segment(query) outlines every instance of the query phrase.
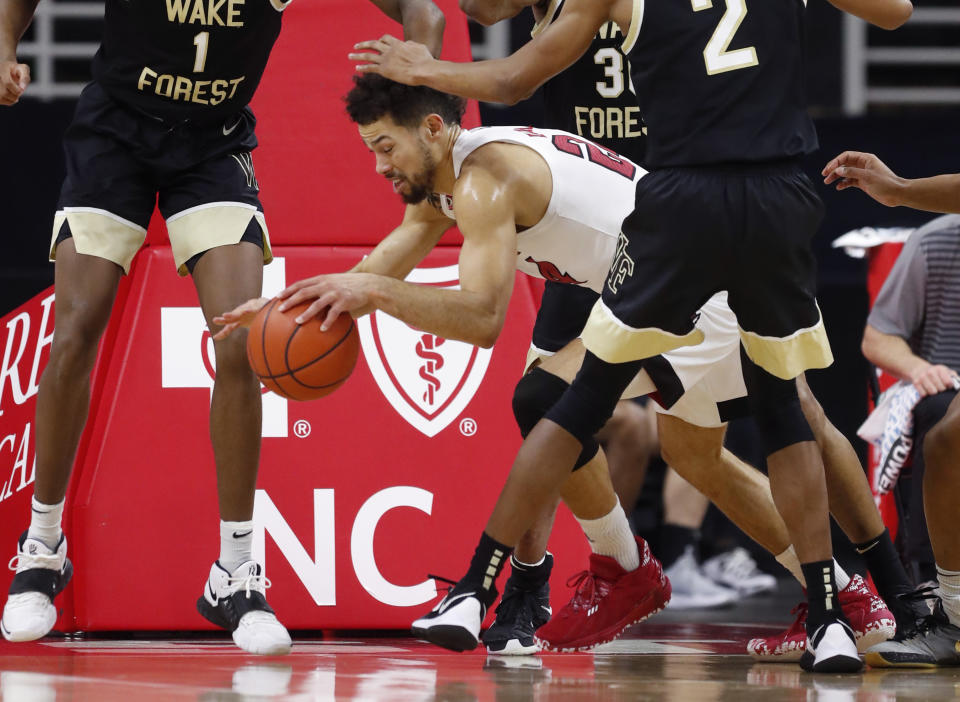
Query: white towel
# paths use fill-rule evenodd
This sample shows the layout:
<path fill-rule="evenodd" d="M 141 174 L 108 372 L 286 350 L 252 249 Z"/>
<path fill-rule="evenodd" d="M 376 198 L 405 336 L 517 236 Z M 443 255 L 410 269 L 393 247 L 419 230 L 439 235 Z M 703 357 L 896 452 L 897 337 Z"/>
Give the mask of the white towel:
<path fill-rule="evenodd" d="M 858 430 L 858 435 L 879 448 L 878 468 L 874 476 L 874 491 L 880 495 L 888 493 L 895 485 L 902 469 L 911 462 L 913 443 L 913 410 L 921 398 L 920 393 L 912 383 L 899 381 L 881 395 L 876 407 Z"/>

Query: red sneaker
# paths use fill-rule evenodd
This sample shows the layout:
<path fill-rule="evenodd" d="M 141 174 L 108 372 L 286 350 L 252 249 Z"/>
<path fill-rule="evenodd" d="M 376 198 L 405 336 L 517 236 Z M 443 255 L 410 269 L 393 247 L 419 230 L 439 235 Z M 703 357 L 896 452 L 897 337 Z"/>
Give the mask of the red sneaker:
<path fill-rule="evenodd" d="M 567 585 L 576 588 L 573 598 L 544 625 L 537 630 L 536 638 L 543 648 L 555 651 L 581 651 L 614 640 L 631 624 L 637 623 L 662 610 L 670 600 L 671 586 L 664 574 L 660 563 L 651 553 L 645 541 L 637 537 L 641 563 L 637 569 L 627 572 L 613 558 L 591 554 L 589 570 L 581 572 L 568 580 Z"/>
<path fill-rule="evenodd" d="M 856 637 L 858 651 L 862 652 L 874 645 L 892 638 L 896 631 L 895 619 L 883 600 L 872 591 L 861 576 L 854 574 L 847 587 L 840 591 L 839 598 L 842 611 L 850 623 Z M 754 658 L 768 662 L 797 662 L 805 651 L 807 639 L 806 625 L 807 605 L 804 601 L 790 612 L 798 617 L 785 632 L 768 637 L 751 639 L 747 645 L 748 653 Z"/>

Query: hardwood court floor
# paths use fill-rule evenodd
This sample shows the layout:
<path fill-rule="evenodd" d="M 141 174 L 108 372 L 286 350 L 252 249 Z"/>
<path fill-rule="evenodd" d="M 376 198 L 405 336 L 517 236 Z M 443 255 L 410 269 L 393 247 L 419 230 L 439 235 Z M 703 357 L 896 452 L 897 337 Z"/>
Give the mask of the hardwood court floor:
<path fill-rule="evenodd" d="M 779 702 L 882 702 L 960 699 L 960 668 L 935 671 L 869 670 L 853 676 L 804 674 L 795 664 L 758 664 L 745 654 L 744 644 L 749 637 L 782 629 L 789 622 L 788 610 L 795 593 L 748 600 L 732 609 L 709 612 L 666 612 L 627 631 L 623 637 L 588 654 L 545 654 L 527 658 L 489 658 L 482 650 L 458 655 L 397 634 L 356 633 L 297 636 L 291 655 L 269 658 L 244 655 L 226 637 L 152 636 L 48 638 L 39 642 L 14 644 L 0 640 L 0 700 L 7 702 L 165 701 L 244 702 L 334 700 L 370 701 L 527 702 L 556 701 Z"/>

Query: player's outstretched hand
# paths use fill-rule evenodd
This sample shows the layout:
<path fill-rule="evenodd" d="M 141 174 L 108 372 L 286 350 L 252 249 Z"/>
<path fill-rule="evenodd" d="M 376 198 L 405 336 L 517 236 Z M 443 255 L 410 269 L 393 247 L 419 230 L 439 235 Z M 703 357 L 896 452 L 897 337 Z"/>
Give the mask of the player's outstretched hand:
<path fill-rule="evenodd" d="M 18 63 L 14 61 L 0 61 L 0 105 L 14 105 L 23 94 L 31 80 L 29 65 Z"/>
<path fill-rule="evenodd" d="M 220 340 L 225 338 L 235 330 L 240 327 L 248 327 L 256 315 L 260 310 L 270 299 L 262 297 L 249 300 L 230 311 L 226 312 L 212 319 L 216 324 L 223 325 L 223 328 L 211 337 L 215 340 Z"/>
<path fill-rule="evenodd" d="M 354 45 L 355 52 L 349 54 L 350 60 L 362 62 L 356 65 L 356 70 L 361 73 L 376 73 L 394 81 L 410 85 L 418 85 L 418 75 L 422 67 L 435 60 L 427 47 L 412 41 L 402 41 L 388 34 L 376 40 L 363 41 Z"/>
<path fill-rule="evenodd" d="M 874 154 L 852 151 L 845 151 L 827 164 L 822 172 L 825 184 L 836 183 L 836 189 L 841 190 L 852 187 L 860 189 L 881 204 L 892 207 L 900 204 L 899 192 L 905 182 L 891 170 Z"/>
<path fill-rule="evenodd" d="M 343 273 L 317 276 L 299 281 L 286 288 L 277 296 L 283 300 L 279 307 L 279 311 L 284 311 L 302 303 L 310 303 L 308 307 L 294 319 L 298 324 L 302 324 L 326 311 L 322 324 L 322 330 L 326 331 L 341 313 L 347 312 L 356 317 L 369 313 L 373 309 L 371 293 L 376 289 L 376 283 L 380 276 L 363 273 Z"/>

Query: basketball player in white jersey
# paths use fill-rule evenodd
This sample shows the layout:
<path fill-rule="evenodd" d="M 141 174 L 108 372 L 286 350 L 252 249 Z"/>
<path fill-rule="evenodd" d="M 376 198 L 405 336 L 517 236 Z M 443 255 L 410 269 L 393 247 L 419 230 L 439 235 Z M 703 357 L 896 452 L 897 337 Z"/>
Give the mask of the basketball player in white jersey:
<path fill-rule="evenodd" d="M 598 288 L 605 283 L 616 251 L 621 219 L 632 205 L 632 188 L 643 173 L 635 164 L 576 136 L 562 132 L 512 127 L 463 131 L 459 126 L 462 102 L 426 88 L 404 88 L 379 78 L 363 77 L 348 97 L 348 109 L 368 147 L 377 155 L 377 169 L 409 205 L 403 224 L 350 273 L 307 279 L 287 288 L 287 307 L 300 300 L 316 300 L 300 319 L 314 316 L 331 304 L 329 321 L 343 310 L 358 315 L 378 308 L 410 324 L 444 336 L 488 347 L 501 331 L 516 268 L 533 275 L 563 276 L 569 283 Z M 644 543 L 635 542 L 609 483 L 602 455 L 594 446 L 561 492 L 592 541 L 591 569 L 603 570 L 630 611 L 615 611 L 607 627 L 596 625 L 610 607 L 592 618 L 590 631 L 559 641 L 555 648 L 586 648 L 614 636 L 625 626 L 663 606 L 669 593 Z M 671 353 L 664 361 L 686 391 L 671 410 L 688 421 L 713 428 L 721 423 L 724 403 L 744 395 L 735 320 L 720 296 L 703 307 L 698 324 L 706 335 L 705 344 Z M 753 537 L 777 555 L 790 549 L 786 528 L 775 509 L 765 478 L 743 466 L 740 473 L 712 474 L 698 466 L 693 481 Z M 401 280 L 429 251 L 456 218 L 465 240 L 460 260 L 461 290 L 438 290 L 406 283 Z M 419 626 L 418 632 L 452 649 L 475 646 L 481 616 L 471 634 L 445 639 L 437 627 Z M 216 320 L 225 324 L 224 335 L 250 320 L 263 301 L 256 299 Z M 645 394 L 657 389 L 645 371 L 632 383 L 628 394 Z M 521 408 L 517 418 L 522 430 L 538 420 Z M 533 382 L 564 382 L 542 370 Z M 716 488 L 721 482 L 736 485 L 736 489 Z"/>

